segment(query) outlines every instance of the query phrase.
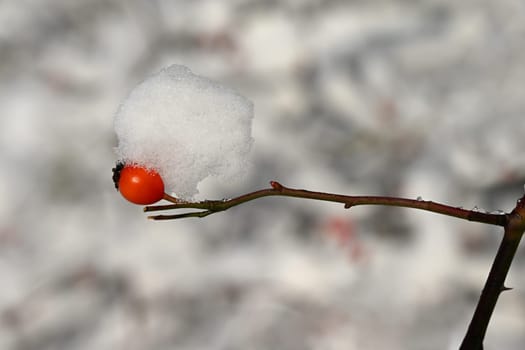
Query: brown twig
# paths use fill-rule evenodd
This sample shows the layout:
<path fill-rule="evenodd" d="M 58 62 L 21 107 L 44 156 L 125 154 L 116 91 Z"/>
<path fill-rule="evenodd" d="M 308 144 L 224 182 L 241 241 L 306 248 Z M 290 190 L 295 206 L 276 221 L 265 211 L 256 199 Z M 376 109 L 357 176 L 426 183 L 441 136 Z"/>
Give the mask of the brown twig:
<path fill-rule="evenodd" d="M 198 202 L 182 202 L 175 198 L 167 195 L 164 198 L 174 204 L 164 205 L 148 206 L 143 209 L 147 212 L 181 209 L 199 209 L 201 210 L 187 213 L 170 215 L 159 215 L 149 216 L 150 219 L 157 220 L 170 220 L 191 217 L 204 217 L 259 198 L 270 196 L 281 196 L 317 200 L 340 203 L 344 204 L 345 209 L 361 205 L 381 205 L 411 208 L 423 210 L 472 221 L 477 222 L 501 226 L 505 226 L 508 219 L 508 214 L 493 214 L 472 210 L 468 210 L 430 201 L 394 197 L 376 196 L 351 196 L 329 193 L 317 192 L 301 189 L 295 189 L 286 187 L 275 181 L 270 181 L 271 188 L 248 193 L 228 200 L 209 200 Z"/>

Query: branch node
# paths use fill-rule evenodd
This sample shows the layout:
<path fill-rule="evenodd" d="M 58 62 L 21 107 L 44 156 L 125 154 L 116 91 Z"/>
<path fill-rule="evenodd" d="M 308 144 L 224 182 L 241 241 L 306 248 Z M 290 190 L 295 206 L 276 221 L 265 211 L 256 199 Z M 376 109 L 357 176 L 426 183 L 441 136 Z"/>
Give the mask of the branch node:
<path fill-rule="evenodd" d="M 350 209 L 352 206 L 352 204 L 350 203 L 345 203 L 344 206 L 345 209 Z"/>
<path fill-rule="evenodd" d="M 283 186 L 278 182 L 274 181 L 270 181 L 270 184 L 273 189 L 278 191 L 282 192 L 283 188 Z"/>

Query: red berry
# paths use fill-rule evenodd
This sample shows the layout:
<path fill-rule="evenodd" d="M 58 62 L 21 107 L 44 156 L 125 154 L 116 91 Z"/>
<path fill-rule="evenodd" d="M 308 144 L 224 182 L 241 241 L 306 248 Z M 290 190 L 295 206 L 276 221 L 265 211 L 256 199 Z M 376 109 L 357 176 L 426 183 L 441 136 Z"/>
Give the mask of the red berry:
<path fill-rule="evenodd" d="M 164 184 L 162 179 L 158 173 L 153 169 L 149 169 L 136 165 L 124 165 L 120 171 L 118 178 L 118 188 L 124 198 L 133 203 L 141 205 L 147 205 L 152 204 L 162 199 L 164 195 Z"/>

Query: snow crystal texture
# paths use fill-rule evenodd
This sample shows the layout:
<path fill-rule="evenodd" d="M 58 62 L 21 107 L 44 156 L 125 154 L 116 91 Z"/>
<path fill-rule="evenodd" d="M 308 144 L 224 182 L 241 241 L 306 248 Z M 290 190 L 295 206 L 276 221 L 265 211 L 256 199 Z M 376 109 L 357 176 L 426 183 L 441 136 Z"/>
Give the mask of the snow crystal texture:
<path fill-rule="evenodd" d="M 200 181 L 210 176 L 217 176 L 225 181 L 235 179 L 242 175 L 248 164 L 249 151 L 253 142 L 251 135 L 251 124 L 253 117 L 253 103 L 233 90 L 203 77 L 193 74 L 188 68 L 178 65 L 172 65 L 151 76 L 136 87 L 120 107 L 115 117 L 115 129 L 118 139 L 117 156 L 126 163 L 134 163 L 157 170 L 163 178 L 167 191 L 183 199 L 190 199 L 198 192 L 197 187 Z"/>

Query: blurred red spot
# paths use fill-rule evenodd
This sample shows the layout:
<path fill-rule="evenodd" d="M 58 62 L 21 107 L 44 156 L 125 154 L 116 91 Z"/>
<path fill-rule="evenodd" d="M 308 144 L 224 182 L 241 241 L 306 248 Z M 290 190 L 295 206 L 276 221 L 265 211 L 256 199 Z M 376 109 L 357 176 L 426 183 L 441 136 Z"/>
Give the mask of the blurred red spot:
<path fill-rule="evenodd" d="M 353 262 L 361 261 L 365 256 L 365 250 L 356 233 L 355 225 L 352 219 L 345 217 L 331 217 L 326 222 L 324 231 L 326 235 L 335 241 L 347 253 L 349 258 Z"/>

